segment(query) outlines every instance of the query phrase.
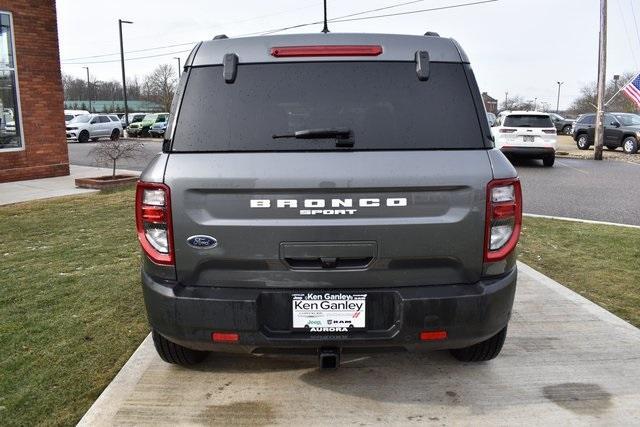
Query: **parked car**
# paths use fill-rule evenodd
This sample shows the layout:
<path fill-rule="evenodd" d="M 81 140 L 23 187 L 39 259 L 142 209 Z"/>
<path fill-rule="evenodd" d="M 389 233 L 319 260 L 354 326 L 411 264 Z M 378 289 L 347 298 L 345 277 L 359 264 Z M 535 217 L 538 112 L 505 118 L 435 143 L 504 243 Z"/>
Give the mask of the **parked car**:
<path fill-rule="evenodd" d="M 65 120 L 65 124 L 67 124 L 74 118 L 80 115 L 86 115 L 90 114 L 90 112 L 86 110 L 64 110 Z"/>
<path fill-rule="evenodd" d="M 158 123 L 162 123 L 167 121 L 169 113 L 155 113 L 151 114 L 147 114 L 141 121 L 134 123 L 130 124 L 127 128 L 127 134 L 132 137 L 145 137 L 149 136 L 149 130 L 154 124 Z"/>
<path fill-rule="evenodd" d="M 163 137 L 165 133 L 167 126 L 168 121 L 166 120 L 161 122 L 157 122 L 152 125 L 149 130 L 149 133 L 151 137 Z"/>
<path fill-rule="evenodd" d="M 129 113 L 128 116 L 128 120 L 129 124 L 136 123 L 142 121 L 147 114 L 148 113 L 143 113 L 137 112 L 139 113 Z M 123 113 L 122 116 L 119 116 L 122 124 L 123 128 L 126 127 L 125 118 Z"/>
<path fill-rule="evenodd" d="M 497 118 L 495 114 L 490 112 L 488 112 L 486 113 L 488 122 L 490 127 L 494 126 L 495 122 Z"/>
<path fill-rule="evenodd" d="M 604 120 L 604 139 L 603 143 L 608 149 L 615 150 L 621 146 L 626 154 L 634 154 L 638 152 L 638 142 L 640 138 L 640 116 L 629 113 L 605 113 Z M 595 130 L 596 116 L 594 113 L 579 115 L 573 129 L 573 138 L 578 148 L 582 150 L 586 150 L 595 143 Z"/>
<path fill-rule="evenodd" d="M 495 141 L 495 146 L 508 156 L 533 158 L 542 159 L 544 166 L 551 167 L 555 161 L 555 153 L 557 149 L 557 132 L 549 114 L 540 112 L 522 111 L 508 111 L 500 113 L 492 130 Z"/>
<path fill-rule="evenodd" d="M 120 121 L 117 116 L 113 115 L 99 114 L 89 114 L 87 115 L 78 115 L 69 122 L 66 127 L 66 136 L 68 140 L 77 140 L 77 142 L 84 143 L 90 140 L 95 142 L 100 138 L 109 138 L 116 141 L 122 134 L 122 126 Z"/>
<path fill-rule="evenodd" d="M 572 127 L 576 120 L 565 118 L 559 114 L 553 113 L 548 113 L 552 120 L 556 129 L 558 134 L 571 135 L 572 131 Z"/>
<path fill-rule="evenodd" d="M 513 303 L 517 274 L 515 249 L 521 226 L 521 192 L 516 170 L 499 150 L 494 149 L 479 90 L 466 54 L 454 40 L 429 33 L 425 36 L 317 33 L 203 41 L 188 59 L 171 116 L 177 118 L 171 139 L 141 175 L 136 194 L 137 233 L 142 249 L 142 278 L 146 307 L 157 352 L 167 362 L 188 365 L 201 361 L 207 351 L 317 351 L 322 368 L 338 367 L 342 348 L 448 349 L 462 362 L 494 359 L 502 348 Z"/>

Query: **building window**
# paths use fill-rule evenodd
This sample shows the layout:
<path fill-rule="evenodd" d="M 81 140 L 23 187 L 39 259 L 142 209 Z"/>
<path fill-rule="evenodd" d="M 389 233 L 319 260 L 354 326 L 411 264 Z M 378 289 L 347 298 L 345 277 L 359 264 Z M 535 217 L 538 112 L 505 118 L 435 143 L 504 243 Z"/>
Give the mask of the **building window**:
<path fill-rule="evenodd" d="M 19 97 L 16 66 L 11 14 L 4 12 L 0 12 L 0 153 L 4 150 L 10 150 L 21 149 L 23 146 L 23 141 L 21 129 L 20 118 Z"/>

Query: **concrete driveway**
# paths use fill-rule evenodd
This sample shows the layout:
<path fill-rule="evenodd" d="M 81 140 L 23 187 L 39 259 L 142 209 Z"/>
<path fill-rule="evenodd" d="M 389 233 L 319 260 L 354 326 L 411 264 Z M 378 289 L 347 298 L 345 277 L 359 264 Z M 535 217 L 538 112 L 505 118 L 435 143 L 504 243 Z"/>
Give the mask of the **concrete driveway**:
<path fill-rule="evenodd" d="M 419 354 L 400 353 L 369 355 L 344 355 L 342 367 L 336 371 L 318 371 L 315 357 L 281 356 L 237 356 L 213 355 L 203 365 L 191 370 L 165 364 L 155 353 L 150 337 L 146 340 L 81 421 L 79 425 L 205 425 L 288 424 L 292 425 L 397 424 L 427 423 L 437 425 L 471 424 L 476 425 L 512 425 L 517 424 L 560 425 L 575 424 L 629 425 L 640 424 L 640 330 L 524 265 L 521 265 L 515 308 L 504 350 L 495 361 L 479 364 L 465 364 L 454 361 L 446 352 Z"/>

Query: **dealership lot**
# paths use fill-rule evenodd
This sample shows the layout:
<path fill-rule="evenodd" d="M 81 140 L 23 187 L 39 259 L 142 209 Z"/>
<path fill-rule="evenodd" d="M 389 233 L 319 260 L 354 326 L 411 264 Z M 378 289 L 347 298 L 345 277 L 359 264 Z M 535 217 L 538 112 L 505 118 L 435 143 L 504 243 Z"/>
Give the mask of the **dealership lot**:
<path fill-rule="evenodd" d="M 318 371 L 315 356 L 242 356 L 211 355 L 203 365 L 190 370 L 166 364 L 159 359 L 149 337 L 81 421 L 80 425 L 261 424 L 300 424 L 304 425 L 370 423 L 408 424 L 413 423 L 495 425 L 531 424 L 535 420 L 544 425 L 569 424 L 631 425 L 640 422 L 640 330 L 524 265 L 520 265 L 520 276 L 514 311 L 506 343 L 501 355 L 493 361 L 481 364 L 464 364 L 456 361 L 445 352 L 419 354 L 405 353 L 345 355 L 341 368 L 336 371 Z"/>

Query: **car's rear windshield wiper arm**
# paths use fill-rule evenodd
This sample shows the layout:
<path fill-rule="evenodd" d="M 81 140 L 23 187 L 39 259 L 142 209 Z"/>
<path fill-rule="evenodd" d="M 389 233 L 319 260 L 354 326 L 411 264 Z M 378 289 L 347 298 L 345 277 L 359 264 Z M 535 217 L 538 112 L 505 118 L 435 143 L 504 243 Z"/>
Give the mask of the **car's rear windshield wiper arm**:
<path fill-rule="evenodd" d="M 339 146 L 353 146 L 353 134 L 351 130 L 346 128 L 324 128 L 322 129 L 306 129 L 293 132 L 295 133 L 283 134 L 273 134 L 272 139 L 279 139 L 290 138 L 299 139 L 336 139 L 336 144 Z"/>

